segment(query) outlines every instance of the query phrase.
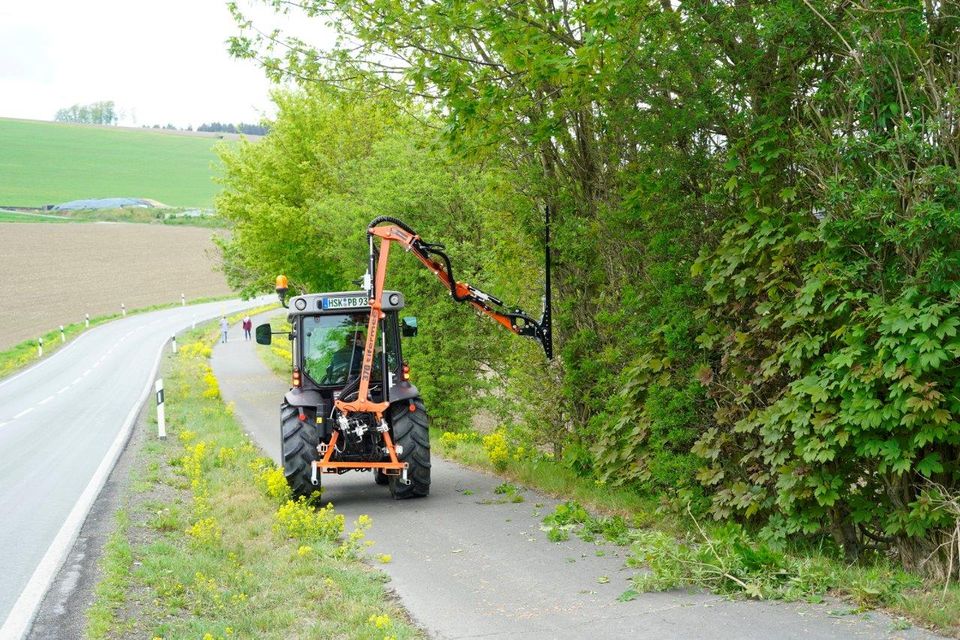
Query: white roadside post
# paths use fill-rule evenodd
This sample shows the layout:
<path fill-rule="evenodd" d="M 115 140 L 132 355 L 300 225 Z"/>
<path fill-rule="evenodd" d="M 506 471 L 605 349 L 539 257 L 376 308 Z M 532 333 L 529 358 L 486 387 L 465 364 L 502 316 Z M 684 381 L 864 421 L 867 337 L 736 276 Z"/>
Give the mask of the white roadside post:
<path fill-rule="evenodd" d="M 85 315 L 85 328 L 89 328 L 90 324 L 90 320 L 89 313 L 88 313 L 86 314 Z"/>
<path fill-rule="evenodd" d="M 60 324 L 60 332 L 61 342 L 65 344 L 65 335 L 64 326 Z"/>
<path fill-rule="evenodd" d="M 155 385 L 157 408 L 158 437 L 162 440 L 166 438 L 164 399 L 163 383 L 162 378 L 156 381 Z"/>
<path fill-rule="evenodd" d="M 43 339 L 41 336 L 38 340 L 38 358 L 42 358 L 43 354 Z"/>
<path fill-rule="evenodd" d="M 171 339 L 171 349 L 172 353 L 176 354 L 177 352 L 177 346 L 176 335 L 173 335 Z"/>
<path fill-rule="evenodd" d="M 181 293 L 181 306 L 185 306 L 185 297 L 184 293 Z"/>
<path fill-rule="evenodd" d="M 121 308 L 123 317 L 127 316 L 126 315 L 126 311 L 125 304 L 123 303 L 121 303 Z"/>

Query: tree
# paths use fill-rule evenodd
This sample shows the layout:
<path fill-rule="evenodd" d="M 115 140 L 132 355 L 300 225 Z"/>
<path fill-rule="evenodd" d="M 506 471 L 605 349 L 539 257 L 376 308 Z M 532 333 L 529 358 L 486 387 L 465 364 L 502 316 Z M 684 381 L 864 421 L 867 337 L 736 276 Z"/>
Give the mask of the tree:
<path fill-rule="evenodd" d="M 217 201 L 217 212 L 235 225 L 231 239 L 221 241 L 225 272 L 231 285 L 251 294 L 266 288 L 279 272 L 288 275 L 294 291 L 352 290 L 366 267 L 366 225 L 377 215 L 390 215 L 403 219 L 430 241 L 443 242 L 455 263 L 457 277 L 530 307 L 537 303 L 539 278 L 518 278 L 518 274 L 536 273 L 537 256 L 529 251 L 530 243 L 517 229 L 516 218 L 532 205 L 503 174 L 457 161 L 436 144 L 435 136 L 389 101 L 360 99 L 340 92 L 311 87 L 299 92 L 276 95 L 278 114 L 267 136 L 258 142 L 220 147 L 225 169 L 224 188 Z M 506 334 L 499 326 L 450 301 L 448 292 L 420 263 L 397 252 L 391 260 L 388 286 L 405 293 L 409 313 L 419 316 L 422 329 L 408 357 L 419 388 L 437 424 L 449 429 L 465 429 L 482 400 L 478 392 L 488 384 L 483 373 L 506 368 L 506 355 L 518 350 L 536 358 L 537 344 Z"/>
<path fill-rule="evenodd" d="M 74 105 L 68 108 L 58 110 L 55 116 L 55 121 L 62 122 L 84 124 L 107 125 L 115 125 L 118 120 L 113 101 L 102 101 L 84 105 Z"/>
<path fill-rule="evenodd" d="M 342 48 L 322 52 L 297 39 L 257 33 L 232 4 L 244 32 L 230 42 L 234 55 L 259 59 L 270 76 L 349 89 L 371 96 L 398 95 L 421 106 L 416 117 L 441 125 L 444 142 L 460 159 L 511 173 L 515 183 L 556 212 L 557 332 L 563 359 L 562 386 L 571 408 L 570 465 L 603 481 L 649 490 L 678 489 L 720 519 L 743 519 L 773 538 L 828 534 L 850 559 L 868 543 L 890 541 L 904 563 L 940 576 L 958 569 L 944 554 L 953 524 L 936 505 L 960 490 L 960 372 L 951 364 L 958 355 L 960 190 L 956 82 L 960 37 L 959 2 L 919 3 L 894 0 L 873 7 L 832 0 L 755 2 L 655 1 L 552 2 L 311 0 L 298 5 L 306 15 L 330 20 L 342 35 Z M 516 219 L 525 239 L 535 238 L 536 215 Z"/>

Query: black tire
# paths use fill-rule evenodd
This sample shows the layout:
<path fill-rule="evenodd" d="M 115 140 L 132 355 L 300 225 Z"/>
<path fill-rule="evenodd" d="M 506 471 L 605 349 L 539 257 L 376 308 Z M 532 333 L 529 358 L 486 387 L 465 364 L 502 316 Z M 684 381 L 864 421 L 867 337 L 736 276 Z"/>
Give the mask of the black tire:
<path fill-rule="evenodd" d="M 389 484 L 389 476 L 387 476 L 383 470 L 379 469 L 374 469 L 374 480 L 377 485 L 385 486 Z"/>
<path fill-rule="evenodd" d="M 402 451 L 398 456 L 399 460 L 408 464 L 407 474 L 410 484 L 403 484 L 400 476 L 388 476 L 391 495 L 398 500 L 425 496 L 429 495 L 430 481 L 430 462 L 429 419 L 423 403 L 420 398 L 395 402 L 390 408 L 390 414 L 394 443 L 402 447 Z M 414 407 L 414 411 L 410 411 L 411 403 Z"/>
<path fill-rule="evenodd" d="M 316 427 L 308 421 L 300 421 L 299 417 L 300 409 L 289 405 L 285 401 L 281 406 L 281 451 L 285 476 L 295 498 L 303 496 L 308 497 L 320 490 L 320 481 L 321 473 L 317 475 L 318 485 L 313 485 L 311 481 L 313 462 L 319 459 L 318 450 L 319 438 Z"/>

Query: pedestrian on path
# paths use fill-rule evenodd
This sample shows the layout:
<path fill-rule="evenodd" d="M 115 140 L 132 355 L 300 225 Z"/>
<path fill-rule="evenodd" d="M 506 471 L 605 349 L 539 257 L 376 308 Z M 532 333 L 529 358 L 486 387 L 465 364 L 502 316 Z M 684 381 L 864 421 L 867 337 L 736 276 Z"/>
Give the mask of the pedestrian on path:
<path fill-rule="evenodd" d="M 225 317 L 223 315 L 219 321 L 221 332 L 221 342 L 226 344 L 228 335 L 228 323 Z"/>
<path fill-rule="evenodd" d="M 244 333 L 245 340 L 249 341 L 251 338 L 252 321 L 249 316 L 245 316 L 242 322 L 242 326 Z"/>

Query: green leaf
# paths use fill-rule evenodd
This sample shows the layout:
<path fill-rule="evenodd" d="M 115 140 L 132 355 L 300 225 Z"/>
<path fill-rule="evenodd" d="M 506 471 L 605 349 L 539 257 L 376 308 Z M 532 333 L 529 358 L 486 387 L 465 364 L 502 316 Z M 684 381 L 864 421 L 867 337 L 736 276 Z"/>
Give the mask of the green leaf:
<path fill-rule="evenodd" d="M 933 452 L 926 455 L 920 462 L 915 465 L 916 471 L 922 475 L 928 477 L 936 473 L 941 473 L 944 469 L 941 456 L 939 452 Z"/>

